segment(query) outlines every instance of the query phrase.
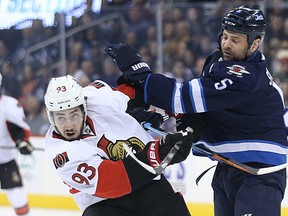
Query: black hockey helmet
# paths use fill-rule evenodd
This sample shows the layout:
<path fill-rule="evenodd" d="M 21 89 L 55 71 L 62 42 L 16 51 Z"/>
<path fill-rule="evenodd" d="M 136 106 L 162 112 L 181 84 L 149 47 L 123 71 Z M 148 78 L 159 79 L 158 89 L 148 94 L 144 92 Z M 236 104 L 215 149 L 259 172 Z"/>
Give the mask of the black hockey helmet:
<path fill-rule="evenodd" d="M 256 38 L 260 38 L 262 42 L 264 37 L 266 28 L 266 20 L 264 15 L 262 11 L 257 9 L 253 9 L 243 5 L 243 6 L 238 7 L 231 10 L 228 13 L 225 17 L 223 17 L 221 25 L 222 31 L 222 33 L 224 29 L 229 31 L 234 32 L 245 34 L 248 36 L 248 44 L 251 45 Z"/>

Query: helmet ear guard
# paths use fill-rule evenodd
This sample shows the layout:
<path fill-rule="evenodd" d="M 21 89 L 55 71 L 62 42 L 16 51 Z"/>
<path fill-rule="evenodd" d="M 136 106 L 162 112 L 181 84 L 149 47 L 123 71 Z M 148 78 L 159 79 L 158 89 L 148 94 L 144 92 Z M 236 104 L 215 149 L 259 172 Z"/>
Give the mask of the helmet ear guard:
<path fill-rule="evenodd" d="M 265 35 L 266 25 L 266 20 L 264 15 L 262 11 L 257 9 L 252 9 L 247 6 L 242 6 L 238 7 L 229 11 L 227 15 L 222 19 L 221 27 L 222 29 L 221 33 L 222 35 L 224 29 L 228 31 L 245 34 L 247 35 L 248 45 L 251 46 L 254 40 L 258 38 L 261 40 L 260 43 L 262 42 Z"/>

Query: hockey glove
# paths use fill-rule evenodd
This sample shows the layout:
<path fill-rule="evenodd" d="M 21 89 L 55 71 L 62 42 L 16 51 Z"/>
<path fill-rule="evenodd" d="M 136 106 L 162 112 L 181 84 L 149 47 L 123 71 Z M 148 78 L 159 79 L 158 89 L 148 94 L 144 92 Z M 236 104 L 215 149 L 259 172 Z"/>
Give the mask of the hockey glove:
<path fill-rule="evenodd" d="M 26 155 L 31 154 L 33 150 L 33 147 L 29 141 L 19 140 L 16 143 L 16 147 L 17 147 L 21 154 Z"/>
<path fill-rule="evenodd" d="M 131 116 L 135 118 L 140 124 L 147 122 L 151 123 L 151 126 L 158 129 L 161 125 L 163 122 L 163 118 L 161 114 L 151 111 L 147 111 L 143 108 L 142 107 L 138 107 L 134 109 L 133 110 L 128 112 Z"/>
<path fill-rule="evenodd" d="M 189 127 L 193 128 L 194 132 L 193 133 L 194 136 L 193 141 L 195 143 L 201 139 L 201 138 L 205 137 L 205 133 L 206 123 L 202 114 L 196 113 L 192 113 L 194 114 L 179 114 L 175 117 L 176 119 L 176 130 L 179 131 L 180 131 L 188 127 Z"/>
<path fill-rule="evenodd" d="M 110 44 L 106 45 L 105 49 L 105 53 L 112 57 L 114 61 L 116 61 L 117 64 L 119 68 L 122 72 L 123 74 L 122 76 L 118 78 L 117 83 L 119 85 L 125 83 L 129 83 L 143 89 L 144 87 L 147 76 L 153 72 L 151 70 L 147 63 L 143 62 L 141 57 L 139 53 L 131 46 L 125 43 L 119 43 L 117 44 Z"/>
<path fill-rule="evenodd" d="M 175 144 L 180 142 L 181 143 L 180 148 L 169 164 L 171 165 L 177 163 L 184 161 L 188 156 L 191 151 L 192 144 L 193 140 L 193 136 L 192 132 L 186 132 L 189 133 L 185 136 L 181 133 L 169 134 L 167 135 L 163 138 L 158 141 L 156 141 L 148 143 L 142 151 L 136 154 L 136 157 L 143 162 L 153 167 L 157 167 L 168 154 Z"/>

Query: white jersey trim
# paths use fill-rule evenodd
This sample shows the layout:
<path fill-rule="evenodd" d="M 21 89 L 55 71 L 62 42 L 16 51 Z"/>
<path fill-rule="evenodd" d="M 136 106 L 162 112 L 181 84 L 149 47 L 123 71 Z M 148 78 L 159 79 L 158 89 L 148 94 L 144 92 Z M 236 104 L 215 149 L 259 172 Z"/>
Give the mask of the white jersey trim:
<path fill-rule="evenodd" d="M 229 153 L 238 152 L 251 151 L 255 151 L 270 152 L 280 154 L 286 154 L 288 153 L 288 149 L 285 148 L 278 145 L 274 143 L 270 142 L 256 141 L 257 140 L 253 141 L 241 141 L 227 142 L 219 144 L 214 144 L 216 143 L 211 144 L 201 141 L 197 142 L 197 144 L 202 144 L 213 151 L 220 153 Z"/>

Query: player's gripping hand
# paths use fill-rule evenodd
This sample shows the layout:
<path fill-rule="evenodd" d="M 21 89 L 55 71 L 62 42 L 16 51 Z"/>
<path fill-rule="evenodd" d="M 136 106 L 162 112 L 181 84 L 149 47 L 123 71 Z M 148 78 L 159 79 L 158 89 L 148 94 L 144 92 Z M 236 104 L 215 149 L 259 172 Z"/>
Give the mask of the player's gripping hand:
<path fill-rule="evenodd" d="M 20 140 L 16 142 L 16 146 L 20 152 L 21 154 L 26 155 L 31 154 L 33 150 L 33 147 L 29 141 Z"/>
<path fill-rule="evenodd" d="M 140 124 L 147 122 L 151 123 L 151 126 L 158 129 L 161 125 L 163 122 L 163 118 L 161 114 L 152 111 L 148 111 L 141 107 L 138 107 L 134 109 L 133 110 L 128 112 L 131 116 L 135 118 Z"/>
<path fill-rule="evenodd" d="M 147 76 L 152 73 L 150 68 L 148 64 L 142 61 L 142 59 L 139 53 L 131 46 L 125 43 L 120 43 L 116 44 L 107 44 L 105 48 L 105 53 L 112 57 L 114 61 L 116 61 L 117 64 L 119 68 L 123 73 L 123 74 L 119 79 L 118 77 L 117 84 L 119 85 L 125 83 L 129 83 L 143 89 L 144 87 Z"/>
<path fill-rule="evenodd" d="M 183 133 L 179 132 L 180 133 L 170 134 L 166 135 L 166 136 L 158 141 L 156 141 L 148 143 L 142 151 L 136 154 L 136 157 L 143 162 L 153 167 L 157 167 L 164 159 L 165 158 L 176 143 L 181 143 L 180 148 L 169 164 L 173 164 L 181 162 L 185 160 L 188 156 L 190 154 L 193 141 L 193 136 L 192 132 L 187 132 L 187 134 L 183 136 Z"/>

